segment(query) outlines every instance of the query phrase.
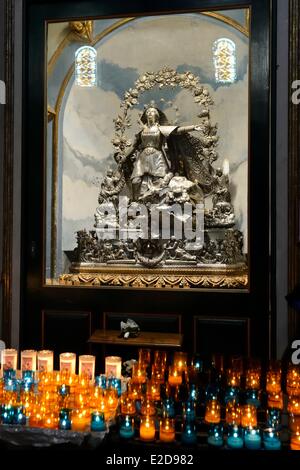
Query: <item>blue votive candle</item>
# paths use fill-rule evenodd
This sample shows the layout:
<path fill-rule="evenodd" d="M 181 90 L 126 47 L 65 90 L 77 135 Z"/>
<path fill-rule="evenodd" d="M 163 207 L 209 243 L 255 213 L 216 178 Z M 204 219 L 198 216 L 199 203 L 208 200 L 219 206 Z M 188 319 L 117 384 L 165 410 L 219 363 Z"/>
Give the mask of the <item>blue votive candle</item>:
<path fill-rule="evenodd" d="M 16 370 L 12 369 L 4 369 L 3 374 L 4 381 L 11 379 L 11 380 L 16 378 Z"/>
<path fill-rule="evenodd" d="M 272 408 L 267 410 L 267 416 L 266 423 L 268 428 L 279 429 L 281 426 L 281 410 Z"/>
<path fill-rule="evenodd" d="M 62 430 L 71 430 L 71 420 L 70 418 L 71 410 L 66 408 L 64 409 L 62 409 L 59 414 L 59 429 Z"/>
<path fill-rule="evenodd" d="M 183 444 L 190 445 L 195 445 L 197 442 L 197 438 L 196 427 L 194 423 L 190 422 L 184 421 L 182 426 L 181 441 Z"/>
<path fill-rule="evenodd" d="M 174 400 L 171 398 L 165 398 L 163 401 L 162 409 L 163 415 L 164 416 L 168 418 L 175 418 L 175 409 Z"/>
<path fill-rule="evenodd" d="M 134 430 L 134 418 L 128 415 L 126 415 L 120 417 L 120 421 L 119 434 L 121 438 L 128 439 L 133 438 L 135 433 Z"/>
<path fill-rule="evenodd" d="M 27 382 L 32 383 L 34 382 L 34 371 L 28 370 L 23 370 L 22 372 L 22 376 L 23 382 Z"/>
<path fill-rule="evenodd" d="M 70 386 L 68 385 L 63 384 L 59 386 L 58 387 L 58 394 L 63 397 L 65 397 L 69 395 L 70 393 Z"/>
<path fill-rule="evenodd" d="M 102 389 L 106 389 L 107 381 L 106 375 L 102 374 L 100 376 L 96 376 L 95 379 L 95 386 L 100 388 Z"/>
<path fill-rule="evenodd" d="M 118 397 L 120 397 L 122 393 L 122 388 L 121 379 L 120 379 L 113 377 L 109 377 L 107 381 L 107 388 L 114 388 L 116 389 L 118 393 Z"/>
<path fill-rule="evenodd" d="M 21 425 L 26 425 L 26 415 L 24 407 L 20 406 L 16 406 L 15 408 L 14 406 L 13 416 L 13 420 L 14 424 Z"/>
<path fill-rule="evenodd" d="M 234 425 L 229 427 L 228 431 L 227 444 L 228 448 L 233 449 L 239 449 L 243 448 L 244 444 L 243 433 L 243 429 L 236 425 Z"/>
<path fill-rule="evenodd" d="M 246 448 L 252 450 L 259 450 L 261 447 L 261 439 L 260 430 L 257 428 L 248 427 L 250 428 L 246 428 L 245 433 L 245 437 L 244 439 Z"/>
<path fill-rule="evenodd" d="M 239 388 L 237 387 L 227 387 L 225 394 L 225 398 L 224 398 L 226 406 L 229 402 L 233 402 L 233 401 L 238 404 L 239 402 Z"/>
<path fill-rule="evenodd" d="M 104 413 L 99 412 L 97 411 L 93 411 L 91 415 L 91 431 L 96 432 L 102 432 L 106 430 L 106 425 Z"/>
<path fill-rule="evenodd" d="M 260 391 L 258 390 L 254 390 L 250 389 L 246 391 L 246 404 L 256 406 L 254 407 L 259 408 L 261 404 L 260 395 Z"/>
<path fill-rule="evenodd" d="M 281 450 L 281 441 L 278 432 L 275 432 L 273 428 L 268 429 L 264 430 L 263 436 L 263 440 L 264 448 L 267 450 Z"/>
<path fill-rule="evenodd" d="M 214 447 L 222 447 L 224 442 L 223 433 L 223 426 L 219 424 L 211 424 L 209 428 L 207 442 L 210 445 Z"/>
<path fill-rule="evenodd" d="M 197 402 L 199 399 L 199 391 L 198 387 L 194 384 L 191 384 L 189 390 L 189 400 L 194 400 L 192 401 Z"/>
<path fill-rule="evenodd" d="M 195 402 L 191 400 L 189 400 L 183 404 L 183 415 L 185 420 L 188 421 L 194 421 L 196 417 L 195 406 Z"/>
<path fill-rule="evenodd" d="M 14 408 L 12 405 L 4 405 L 2 409 L 2 423 L 5 424 L 13 424 L 14 420 L 15 409 Z"/>

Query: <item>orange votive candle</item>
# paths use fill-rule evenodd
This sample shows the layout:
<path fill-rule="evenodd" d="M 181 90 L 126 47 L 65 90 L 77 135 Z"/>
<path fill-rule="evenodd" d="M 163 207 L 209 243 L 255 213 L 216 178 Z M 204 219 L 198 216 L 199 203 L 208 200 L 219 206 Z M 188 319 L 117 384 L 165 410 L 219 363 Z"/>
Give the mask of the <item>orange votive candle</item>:
<path fill-rule="evenodd" d="M 216 400 L 212 400 L 207 403 L 206 407 L 205 416 L 205 420 L 207 423 L 211 423 L 216 424 L 220 423 L 221 417 L 221 408 L 219 402 Z"/>
<path fill-rule="evenodd" d="M 300 431 L 294 432 L 291 436 L 290 446 L 291 450 L 296 450 L 300 451 Z"/>
<path fill-rule="evenodd" d="M 241 410 L 241 423 L 242 427 L 257 427 L 257 410 L 255 406 L 251 405 L 244 405 Z"/>
<path fill-rule="evenodd" d="M 170 366 L 169 369 L 169 374 L 168 381 L 171 386 L 177 386 L 182 384 L 182 372 L 177 369 L 178 368 L 174 366 Z"/>
<path fill-rule="evenodd" d="M 146 441 L 153 441 L 155 438 L 155 423 L 154 419 L 148 416 L 144 417 L 142 417 L 140 423 L 140 436 L 141 440 Z"/>
<path fill-rule="evenodd" d="M 160 421 L 160 426 L 159 437 L 160 441 L 165 442 L 171 442 L 175 440 L 175 423 L 174 419 L 166 418 L 165 418 Z"/>

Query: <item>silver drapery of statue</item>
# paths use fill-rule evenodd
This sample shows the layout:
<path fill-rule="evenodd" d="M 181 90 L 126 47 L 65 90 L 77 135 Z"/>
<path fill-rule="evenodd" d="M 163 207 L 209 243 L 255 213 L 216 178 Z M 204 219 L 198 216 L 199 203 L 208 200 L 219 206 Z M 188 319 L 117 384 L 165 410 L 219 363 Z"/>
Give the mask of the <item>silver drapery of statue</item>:
<path fill-rule="evenodd" d="M 174 71 L 169 71 L 173 76 L 174 84 L 193 91 L 195 101 L 201 107 L 196 122 L 186 125 L 170 122 L 169 118 L 154 102 L 150 102 L 141 114 L 139 121 L 140 129 L 136 134 L 132 143 L 125 137 L 125 130 L 130 127 L 129 110 L 138 103 L 137 97 L 146 85 L 141 77 L 134 89 L 130 89 L 125 96 L 123 104 L 124 113 L 115 120 L 116 134 L 112 142 L 116 150 L 114 155 L 115 165 L 107 169 L 100 186 L 98 201 L 99 205 L 96 210 L 94 230 L 77 232 L 76 262 L 105 266 L 112 265 L 120 265 L 141 266 L 149 268 L 174 266 L 233 265 L 246 262 L 243 253 L 243 235 L 236 227 L 235 215 L 231 195 L 229 172 L 225 165 L 221 169 L 216 163 L 219 157 L 217 152 L 218 140 L 218 126 L 211 123 L 209 105 L 213 103 L 204 87 L 200 86 L 198 78 L 187 72 L 180 77 Z M 135 206 L 140 220 L 143 214 L 149 216 L 154 205 L 158 211 L 167 211 L 175 205 L 182 209 L 189 204 L 191 208 L 190 221 L 194 228 L 197 208 L 203 207 L 203 228 L 202 239 L 192 245 L 184 235 L 179 238 L 175 236 L 174 225 L 187 223 L 183 212 L 178 215 L 172 211 L 170 218 L 171 224 L 168 238 L 163 234 L 159 224 L 153 237 L 142 237 L 146 227 L 140 229 L 140 236 L 132 236 L 137 227 L 136 217 L 127 214 L 125 226 L 128 235 L 122 238 L 119 231 L 125 227 L 121 224 L 120 197 L 130 205 Z M 114 235 L 110 237 L 104 236 L 108 229 Z M 145 208 L 147 214 L 141 213 L 140 206 Z M 115 209 L 110 217 L 109 208 Z M 150 75 L 145 74 L 145 78 L 152 79 Z M 151 229 L 149 220 L 146 228 Z M 163 77 L 168 76 L 164 70 Z"/>

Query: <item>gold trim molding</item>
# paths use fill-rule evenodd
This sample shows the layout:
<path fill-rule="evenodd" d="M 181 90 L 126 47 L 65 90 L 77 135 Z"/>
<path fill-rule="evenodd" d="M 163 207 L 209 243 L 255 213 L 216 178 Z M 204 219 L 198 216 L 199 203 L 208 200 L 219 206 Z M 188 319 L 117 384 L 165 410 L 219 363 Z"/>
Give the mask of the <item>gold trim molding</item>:
<path fill-rule="evenodd" d="M 69 274 L 62 274 L 59 278 L 58 284 L 62 286 L 99 287 L 117 287 L 150 288 L 189 289 L 197 288 L 218 289 L 241 289 L 245 290 L 249 287 L 247 267 L 238 268 L 198 268 L 200 272 L 197 274 L 197 268 L 175 268 L 169 269 L 165 268 L 159 271 L 147 269 L 123 268 L 116 270 L 116 268 L 103 268 L 100 273 L 99 268 L 86 268 L 79 265 Z"/>
<path fill-rule="evenodd" d="M 85 42 L 92 43 L 93 39 L 93 36 L 94 22 L 90 20 L 86 20 L 88 21 L 75 21 L 69 22 L 69 27 L 72 33 L 71 39 L 72 38 L 76 41 L 80 40 Z"/>

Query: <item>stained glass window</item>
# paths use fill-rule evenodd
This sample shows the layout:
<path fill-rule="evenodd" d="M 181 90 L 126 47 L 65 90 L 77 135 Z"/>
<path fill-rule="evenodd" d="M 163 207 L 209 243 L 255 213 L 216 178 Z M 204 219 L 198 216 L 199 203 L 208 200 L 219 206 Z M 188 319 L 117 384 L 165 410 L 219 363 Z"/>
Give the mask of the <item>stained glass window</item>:
<path fill-rule="evenodd" d="M 235 43 L 231 40 L 227 38 L 221 38 L 214 42 L 213 51 L 214 56 L 215 78 L 217 83 L 233 83 L 236 79 L 236 47 Z"/>
<path fill-rule="evenodd" d="M 97 80 L 97 64 L 96 60 L 97 56 L 97 51 L 93 47 L 87 46 L 83 46 L 76 51 L 75 58 L 75 79 L 76 85 L 83 87 L 92 87 L 96 86 Z"/>

